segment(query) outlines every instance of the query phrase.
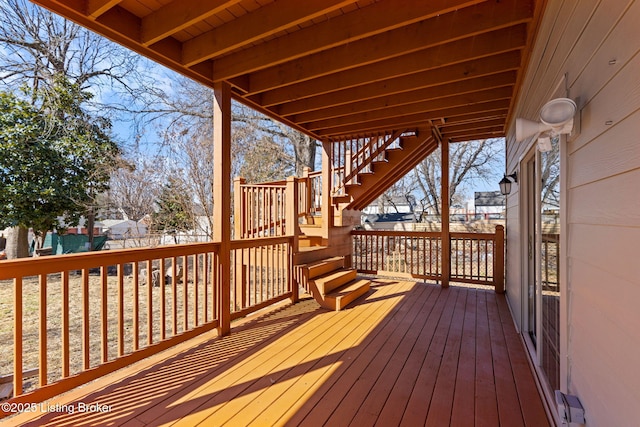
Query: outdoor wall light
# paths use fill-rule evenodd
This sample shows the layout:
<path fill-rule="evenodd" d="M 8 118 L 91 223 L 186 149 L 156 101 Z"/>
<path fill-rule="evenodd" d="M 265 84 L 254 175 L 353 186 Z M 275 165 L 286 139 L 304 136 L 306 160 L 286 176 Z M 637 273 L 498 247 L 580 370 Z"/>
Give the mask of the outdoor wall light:
<path fill-rule="evenodd" d="M 540 112 L 540 121 L 537 122 L 521 118 L 516 118 L 516 143 L 534 135 L 538 138 L 538 147 L 540 151 L 551 151 L 551 139 L 563 134 L 568 134 L 572 132 L 574 119 L 577 109 L 577 105 L 572 99 L 566 98 L 557 98 L 546 103 L 542 108 Z"/>
<path fill-rule="evenodd" d="M 512 183 L 517 183 L 517 172 L 513 172 L 512 174 L 508 175 L 505 174 L 503 178 L 499 183 L 500 191 L 502 195 L 506 195 L 510 194 L 511 190 Z"/>

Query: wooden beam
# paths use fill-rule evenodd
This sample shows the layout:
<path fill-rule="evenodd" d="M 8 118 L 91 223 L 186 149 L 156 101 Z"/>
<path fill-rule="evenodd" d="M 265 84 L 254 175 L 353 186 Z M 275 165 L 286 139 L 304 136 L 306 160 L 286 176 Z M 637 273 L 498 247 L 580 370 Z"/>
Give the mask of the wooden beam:
<path fill-rule="evenodd" d="M 477 104 L 474 106 L 477 111 L 470 111 L 469 106 L 447 108 L 416 114 L 389 118 L 371 122 L 354 124 L 318 130 L 317 133 L 326 137 L 339 137 L 348 136 L 388 129 L 407 128 L 422 126 L 429 120 L 434 120 L 446 117 L 464 116 L 479 117 L 486 115 L 502 115 L 506 114 L 509 103 L 509 98 Z"/>
<path fill-rule="evenodd" d="M 339 106 L 296 115 L 291 118 L 298 123 L 305 123 L 364 113 L 368 111 L 388 111 L 389 109 L 409 104 L 423 103 L 442 98 L 450 98 L 455 96 L 514 85 L 517 75 L 516 71 L 508 71 L 502 73 L 451 83 L 399 93 L 351 103 Z"/>
<path fill-rule="evenodd" d="M 477 129 L 490 128 L 498 126 L 504 126 L 504 118 L 492 118 L 488 120 L 480 120 L 472 122 L 456 123 L 457 122 L 447 123 L 443 125 L 436 126 L 443 135 L 448 135 L 456 132 L 467 131 L 473 129 Z"/>
<path fill-rule="evenodd" d="M 393 1 L 382 1 L 330 19 L 312 26 L 261 44 L 259 48 L 233 53 L 216 61 L 215 80 L 229 79 L 247 73 L 253 72 L 299 58 L 304 56 L 388 31 L 435 16 L 478 3 L 485 0 L 429 0 L 403 0 L 402 7 Z"/>
<path fill-rule="evenodd" d="M 442 238 L 441 247 L 442 252 L 441 257 L 442 261 L 441 270 L 442 275 L 441 282 L 441 286 L 446 289 L 449 285 L 450 273 L 450 260 L 451 257 L 450 248 L 449 205 L 449 143 L 447 139 L 443 139 L 440 144 L 441 148 L 441 228 Z"/>
<path fill-rule="evenodd" d="M 190 66 L 211 58 L 222 55 L 240 47 L 250 44 L 264 38 L 306 22 L 338 9 L 356 1 L 357 0 L 282 0 L 269 4 L 220 26 L 185 42 L 183 46 L 183 65 Z"/>
<path fill-rule="evenodd" d="M 515 25 L 529 21 L 532 16 L 531 3 L 520 0 L 505 0 L 500 2 L 489 2 L 443 15 L 380 34 L 345 45 L 300 58 L 292 63 L 287 63 L 253 73 L 250 77 L 249 93 L 257 93 L 349 69 L 369 64 L 456 40 Z"/>
<path fill-rule="evenodd" d="M 148 46 L 160 40 L 208 18 L 240 2 L 242 0 L 175 0 L 143 18 L 141 32 L 141 43 Z"/>
<path fill-rule="evenodd" d="M 317 121 L 308 123 L 306 126 L 309 130 L 316 131 L 320 131 L 327 128 L 380 120 L 390 118 L 396 116 L 402 116 L 420 113 L 427 113 L 434 110 L 441 110 L 454 107 L 466 107 L 468 113 L 475 111 L 475 104 L 496 100 L 507 99 L 511 97 L 513 90 L 512 85 L 503 87 L 457 95 L 403 105 L 395 107 L 342 116 L 338 118 Z"/>
<path fill-rule="evenodd" d="M 483 58 L 520 49 L 526 44 L 526 25 L 520 25 L 515 27 L 494 31 L 471 38 L 459 40 L 439 46 L 425 49 L 416 54 L 405 55 L 387 60 L 375 64 L 349 70 L 284 87 L 257 95 L 260 103 L 267 106 L 280 104 L 293 100 L 298 100 L 322 94 L 334 92 L 371 83 L 378 83 L 388 79 L 423 71 Z M 248 87 L 248 78 L 245 83 Z"/>
<path fill-rule="evenodd" d="M 407 75 L 400 77 L 362 85 L 357 87 L 329 93 L 284 104 L 277 109 L 278 113 L 285 116 L 323 109 L 398 93 L 439 86 L 448 83 L 452 83 L 490 75 L 510 70 L 517 70 L 520 65 L 520 51 L 513 51 L 494 56 L 488 57 Z"/>
<path fill-rule="evenodd" d="M 121 0 L 87 0 L 86 5 L 86 14 L 90 19 L 95 19 L 113 7 L 117 5 L 123 1 Z"/>
<path fill-rule="evenodd" d="M 214 207 L 214 216 L 218 222 L 215 226 L 213 232 L 213 240 L 220 243 L 219 257 L 220 271 L 217 294 L 219 303 L 218 307 L 219 321 L 218 331 L 221 336 L 230 333 L 230 276 L 231 260 L 230 251 L 231 229 L 230 221 L 231 215 L 231 90 L 229 84 L 224 82 L 214 84 L 214 148 L 213 152 L 214 162 L 214 183 L 213 187 Z"/>

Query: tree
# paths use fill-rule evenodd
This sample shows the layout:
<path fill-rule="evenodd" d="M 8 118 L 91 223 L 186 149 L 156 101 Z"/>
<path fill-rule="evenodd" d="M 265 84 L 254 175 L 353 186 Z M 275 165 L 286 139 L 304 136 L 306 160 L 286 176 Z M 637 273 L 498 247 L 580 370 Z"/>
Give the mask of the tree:
<path fill-rule="evenodd" d="M 315 162 L 317 142 L 309 137 L 249 108 L 234 102 L 232 106 L 233 140 L 234 165 L 232 169 L 236 175 L 244 165 L 244 170 L 251 170 L 256 166 L 269 167 L 289 173 L 295 173 L 300 176 L 305 166 L 315 170 Z M 159 85 L 151 86 L 144 88 L 140 87 L 136 99 L 138 111 L 138 127 L 148 127 L 149 122 L 162 122 L 164 127 L 162 134 L 167 144 L 178 142 L 179 144 L 184 140 L 176 139 L 176 135 L 189 136 L 191 140 L 207 135 L 212 135 L 213 115 L 213 93 L 211 89 L 184 77 L 171 77 L 172 83 L 171 87 Z M 264 143 L 269 147 L 276 147 L 280 154 L 277 158 L 270 156 L 262 157 L 253 151 L 264 153 Z M 277 177 L 281 179 L 287 175 Z M 287 165 L 284 169 L 283 162 Z"/>
<path fill-rule="evenodd" d="M 3 0 L 0 4 L 0 62 L 0 81 L 8 89 L 14 92 L 26 85 L 30 88 L 29 92 L 34 98 L 44 90 L 50 90 L 55 84 L 56 79 L 63 76 L 82 91 L 93 90 L 97 93 L 101 88 L 110 91 L 119 88 L 130 94 L 133 90 L 131 84 L 134 78 L 143 79 L 145 74 L 138 72 L 139 56 L 104 38 L 24 0 Z M 98 97 L 91 99 L 94 104 L 98 103 L 101 99 Z M 105 104 L 100 104 L 99 108 L 104 108 Z"/>
<path fill-rule="evenodd" d="M 47 121 L 50 126 L 58 132 L 63 131 L 62 118 L 75 117 L 81 119 L 91 117 L 92 130 L 83 137 L 70 131 L 67 138 L 58 138 L 57 143 L 62 146 L 66 144 L 73 145 L 76 153 L 80 155 L 81 146 L 87 138 L 100 137 L 98 131 L 107 131 L 110 122 L 105 118 L 98 118 L 97 112 L 104 114 L 114 114 L 127 108 L 110 108 L 102 101 L 118 89 L 125 94 L 134 95 L 132 83 L 145 80 L 145 73 L 138 72 L 139 56 L 85 29 L 24 0 L 3 0 L 0 5 L 0 85 L 15 94 L 23 93 L 32 105 L 48 112 L 49 116 L 58 118 L 57 125 L 51 120 Z M 89 186 L 87 194 L 73 202 L 84 205 L 89 213 L 93 212 L 101 188 Z M 71 106 L 76 111 L 53 111 L 60 106 L 69 106 L 63 100 L 65 94 L 80 95 Z M 76 158 L 79 162 L 74 167 L 83 168 L 79 159 L 89 159 L 94 155 L 89 153 L 101 144 L 95 144 Z M 98 169 L 94 163 L 92 173 L 98 175 L 88 182 L 102 182 L 102 176 L 110 171 Z M 26 245 L 26 233 L 18 233 L 22 237 L 11 240 Z M 78 122 L 72 120 L 66 130 L 74 127 L 79 131 Z M 90 92 L 101 96 L 89 96 Z"/>
<path fill-rule="evenodd" d="M 460 143 L 450 144 L 449 189 L 449 200 L 450 206 L 463 202 L 465 185 L 470 182 L 476 180 L 488 181 L 501 158 L 498 154 L 499 150 L 503 143 L 501 139 L 487 139 Z M 441 215 L 441 175 L 440 148 L 438 148 L 414 169 L 414 177 L 419 195 L 418 197 L 424 211 L 430 209 L 437 215 Z"/>
<path fill-rule="evenodd" d="M 165 178 L 165 172 L 164 161 L 153 161 L 139 153 L 129 156 L 131 160 L 123 160 L 122 167 L 112 171 L 109 184 L 109 190 L 103 194 L 104 200 L 97 204 L 102 207 L 103 215 L 109 218 L 119 217 L 123 219 L 130 219 L 138 221 L 153 213 L 153 207 L 160 194 Z"/>
<path fill-rule="evenodd" d="M 193 204 L 188 202 L 188 194 L 185 189 L 178 180 L 170 180 L 163 188 L 159 198 L 156 203 L 158 210 L 152 214 L 151 227 L 152 231 L 165 233 L 173 235 L 177 244 L 177 233 L 189 230 L 193 228 L 193 223 L 194 217 L 193 212 L 187 208 Z"/>
<path fill-rule="evenodd" d="M 10 94 L 0 93 L 0 199 L 0 227 L 13 226 L 32 228 L 41 245 L 45 232 L 59 227 L 58 218 L 64 216 L 66 224 L 76 225 L 80 216 L 86 212 L 96 195 L 106 189 L 110 166 L 119 153 L 118 146 L 105 134 L 108 123 L 85 114 L 78 106 L 89 95 L 62 79 L 47 94 L 42 106 L 38 108 Z"/>

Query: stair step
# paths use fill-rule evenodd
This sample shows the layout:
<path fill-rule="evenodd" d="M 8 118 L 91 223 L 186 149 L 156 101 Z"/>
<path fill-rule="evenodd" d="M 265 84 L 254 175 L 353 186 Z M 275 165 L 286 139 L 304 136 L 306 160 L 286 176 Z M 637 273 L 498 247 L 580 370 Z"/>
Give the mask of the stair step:
<path fill-rule="evenodd" d="M 329 273 L 311 280 L 314 284 L 320 294 L 324 296 L 328 294 L 337 288 L 350 282 L 356 278 L 357 274 L 355 269 L 344 270 L 343 268 Z"/>
<path fill-rule="evenodd" d="M 324 260 L 307 265 L 308 275 L 308 279 L 313 279 L 326 274 L 333 271 L 341 269 L 344 267 L 344 257 L 335 257 L 331 258 L 325 259 Z"/>
<path fill-rule="evenodd" d="M 347 194 L 348 195 L 334 196 L 332 197 L 332 201 L 334 205 L 340 203 L 349 203 L 351 200 L 351 196 Z M 347 187 L 352 186 L 357 186 L 361 184 L 347 184 Z"/>
<path fill-rule="evenodd" d="M 301 231 L 305 236 L 309 237 L 313 236 L 318 237 L 322 237 L 322 225 L 320 224 L 300 224 L 299 226 Z"/>
<path fill-rule="evenodd" d="M 323 240 L 322 236 L 310 236 L 306 235 L 308 236 L 300 236 L 298 241 L 299 247 L 323 246 Z"/>
<path fill-rule="evenodd" d="M 336 289 L 329 294 L 325 295 L 324 299 L 327 307 L 339 311 L 355 300 L 369 291 L 370 287 L 370 280 L 364 279 L 355 280 L 342 286 L 342 287 Z"/>

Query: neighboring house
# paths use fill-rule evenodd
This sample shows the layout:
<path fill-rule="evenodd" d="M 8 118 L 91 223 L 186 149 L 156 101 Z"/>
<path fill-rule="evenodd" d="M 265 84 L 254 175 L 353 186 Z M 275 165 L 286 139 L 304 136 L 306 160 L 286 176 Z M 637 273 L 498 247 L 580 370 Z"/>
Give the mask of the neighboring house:
<path fill-rule="evenodd" d="M 102 225 L 101 232 L 108 234 L 111 239 L 119 239 L 145 236 L 147 232 L 147 226 L 142 222 L 138 222 L 131 220 L 113 220 L 110 219 L 106 220 L 101 220 Z"/>

